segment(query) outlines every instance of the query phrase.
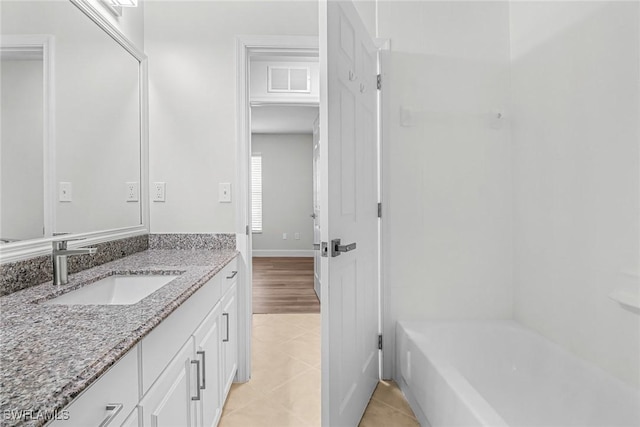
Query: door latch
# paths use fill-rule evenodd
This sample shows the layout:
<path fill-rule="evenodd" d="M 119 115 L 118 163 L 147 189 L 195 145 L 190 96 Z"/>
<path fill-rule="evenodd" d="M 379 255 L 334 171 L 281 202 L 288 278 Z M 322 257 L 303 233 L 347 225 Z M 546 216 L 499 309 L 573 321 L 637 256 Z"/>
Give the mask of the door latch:
<path fill-rule="evenodd" d="M 333 239 L 331 242 L 332 253 L 331 254 L 332 257 L 336 257 L 340 255 L 344 252 L 348 252 L 356 249 L 356 242 L 345 245 L 341 245 L 341 239 Z"/>

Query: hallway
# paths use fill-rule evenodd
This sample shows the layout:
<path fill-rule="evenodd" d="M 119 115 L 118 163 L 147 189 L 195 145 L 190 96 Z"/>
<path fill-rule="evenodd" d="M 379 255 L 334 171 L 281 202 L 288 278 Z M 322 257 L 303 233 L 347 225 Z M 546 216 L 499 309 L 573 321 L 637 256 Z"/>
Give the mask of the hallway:
<path fill-rule="evenodd" d="M 253 257 L 253 314 L 303 313 L 320 313 L 320 303 L 313 288 L 314 284 L 314 263 L 313 258 L 301 257 Z"/>

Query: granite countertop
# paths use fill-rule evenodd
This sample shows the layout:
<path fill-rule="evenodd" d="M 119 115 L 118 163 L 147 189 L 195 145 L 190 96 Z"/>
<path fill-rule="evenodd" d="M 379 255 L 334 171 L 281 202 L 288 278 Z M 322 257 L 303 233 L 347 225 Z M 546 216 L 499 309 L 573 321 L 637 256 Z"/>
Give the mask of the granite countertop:
<path fill-rule="evenodd" d="M 34 418 L 39 410 L 44 415 L 51 414 L 67 405 L 191 295 L 238 255 L 236 250 L 148 250 L 71 275 L 69 284 L 57 288 L 50 281 L 0 298 L 0 425 L 43 425 L 47 420 L 16 421 L 11 419 L 10 411 L 34 411 Z M 179 276 L 158 290 L 137 303 L 129 305 L 46 305 L 42 302 L 115 273 L 126 274 L 173 274 L 180 272 Z"/>

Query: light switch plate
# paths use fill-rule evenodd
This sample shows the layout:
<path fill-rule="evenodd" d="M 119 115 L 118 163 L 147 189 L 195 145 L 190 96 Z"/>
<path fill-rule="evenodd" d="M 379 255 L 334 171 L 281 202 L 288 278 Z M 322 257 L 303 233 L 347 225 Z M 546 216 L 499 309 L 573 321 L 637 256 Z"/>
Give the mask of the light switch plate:
<path fill-rule="evenodd" d="M 219 186 L 219 202 L 223 203 L 227 203 L 231 202 L 231 184 L 229 183 L 220 183 Z"/>
<path fill-rule="evenodd" d="M 72 183 L 70 182 L 59 182 L 59 201 L 62 202 L 72 202 Z"/>

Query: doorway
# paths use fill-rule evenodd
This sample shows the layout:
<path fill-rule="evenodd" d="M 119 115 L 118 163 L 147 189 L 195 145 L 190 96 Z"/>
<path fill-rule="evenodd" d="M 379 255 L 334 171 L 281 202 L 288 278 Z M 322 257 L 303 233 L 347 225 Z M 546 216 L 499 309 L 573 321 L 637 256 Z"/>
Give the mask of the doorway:
<path fill-rule="evenodd" d="M 319 68 L 317 51 L 302 55 L 298 50 L 270 52 L 265 50 L 249 56 L 249 93 L 250 163 L 249 173 L 250 193 L 250 223 L 252 242 L 251 258 L 254 273 L 252 282 L 253 314 L 319 313 L 319 300 L 314 288 L 314 231 L 316 224 L 313 203 L 313 159 L 314 129 L 319 113 Z"/>
<path fill-rule="evenodd" d="M 302 106 L 284 105 L 262 104 L 251 107 L 251 217 L 253 278 L 252 282 L 253 314 L 320 313 L 320 304 L 318 296 L 314 289 L 314 230 L 316 226 L 313 203 L 313 127 L 318 114 L 318 107 L 309 105 Z M 269 62 L 262 60 L 253 69 L 266 68 Z"/>

